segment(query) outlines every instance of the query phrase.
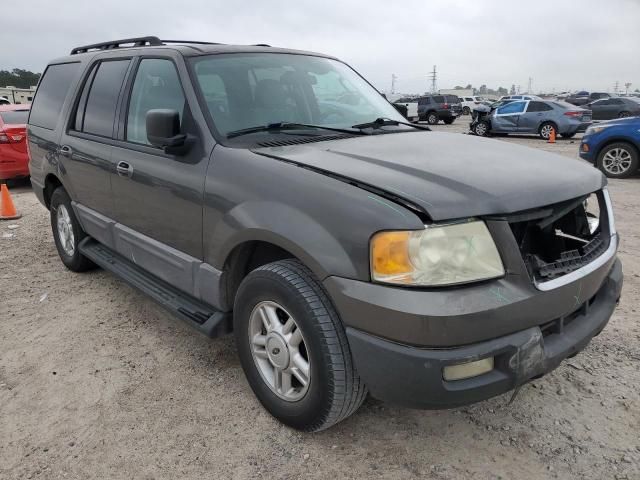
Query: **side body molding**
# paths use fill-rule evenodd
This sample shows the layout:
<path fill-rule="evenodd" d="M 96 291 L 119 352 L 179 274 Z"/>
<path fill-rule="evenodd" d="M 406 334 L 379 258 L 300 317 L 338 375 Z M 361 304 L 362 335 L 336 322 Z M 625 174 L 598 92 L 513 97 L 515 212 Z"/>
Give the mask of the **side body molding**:
<path fill-rule="evenodd" d="M 85 206 L 72 202 L 75 213 L 85 232 L 102 244 L 118 253 L 158 278 L 186 293 L 212 306 L 221 311 L 225 311 L 220 304 L 220 281 L 222 272 L 201 260 L 186 254 L 131 229 Z"/>

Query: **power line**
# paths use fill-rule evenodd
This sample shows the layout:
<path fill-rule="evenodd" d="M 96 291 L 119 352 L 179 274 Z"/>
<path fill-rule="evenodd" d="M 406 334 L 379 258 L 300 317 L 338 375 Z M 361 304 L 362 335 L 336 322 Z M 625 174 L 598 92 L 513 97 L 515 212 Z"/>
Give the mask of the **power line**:
<path fill-rule="evenodd" d="M 437 76 L 436 65 L 433 66 L 433 70 L 428 76 L 428 78 L 431 82 L 431 93 L 436 93 L 437 81 Z"/>

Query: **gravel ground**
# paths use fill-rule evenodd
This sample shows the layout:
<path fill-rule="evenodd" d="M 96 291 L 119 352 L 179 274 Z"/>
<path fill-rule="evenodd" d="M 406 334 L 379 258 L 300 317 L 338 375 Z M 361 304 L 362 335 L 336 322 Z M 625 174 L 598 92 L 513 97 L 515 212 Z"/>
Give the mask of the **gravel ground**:
<path fill-rule="evenodd" d="M 354 417 L 320 434 L 301 434 L 280 425 L 261 408 L 244 378 L 231 337 L 211 341 L 189 329 L 144 296 L 102 270 L 77 275 L 66 270 L 57 257 L 46 211 L 25 184 L 11 189 L 23 219 L 0 223 L 0 478 L 140 478 L 144 479 L 207 478 L 332 478 L 541 479 L 545 478 L 640 479 L 640 331 L 635 303 L 640 285 L 639 178 L 611 182 L 626 278 L 622 300 L 608 327 L 581 353 L 550 374 L 524 387 L 513 404 L 508 394 L 465 408 L 446 411 L 417 411 L 389 406 L 369 398 Z M 560 140 L 552 146 L 532 136 L 494 140 L 521 143 L 576 158 L 578 140 Z M 464 133 L 468 121 L 464 119 L 451 126 L 438 125 L 437 129 Z"/>

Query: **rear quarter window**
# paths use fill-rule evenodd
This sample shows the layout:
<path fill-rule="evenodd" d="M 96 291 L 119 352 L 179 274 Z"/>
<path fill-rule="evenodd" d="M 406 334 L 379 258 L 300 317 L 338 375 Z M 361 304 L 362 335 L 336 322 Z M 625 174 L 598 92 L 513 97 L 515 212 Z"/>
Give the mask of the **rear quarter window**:
<path fill-rule="evenodd" d="M 448 95 L 446 96 L 445 97 L 445 102 L 448 103 L 460 103 L 460 98 L 454 95 Z"/>
<path fill-rule="evenodd" d="M 63 104 L 79 68 L 81 64 L 77 63 L 71 63 L 50 65 L 46 70 L 40 83 L 33 103 L 31 107 L 31 114 L 29 118 L 29 124 L 52 130 L 56 127 L 59 117 L 61 113 Z"/>

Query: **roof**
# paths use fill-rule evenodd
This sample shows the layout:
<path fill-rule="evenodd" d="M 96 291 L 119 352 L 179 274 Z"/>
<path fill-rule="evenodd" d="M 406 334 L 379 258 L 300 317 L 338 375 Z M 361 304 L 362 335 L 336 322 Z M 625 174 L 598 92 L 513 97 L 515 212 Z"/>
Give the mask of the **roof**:
<path fill-rule="evenodd" d="M 51 63 L 61 63 L 80 60 L 81 61 L 90 59 L 98 54 L 110 52 L 132 52 L 139 53 L 143 51 L 171 50 L 180 52 L 185 57 L 213 54 L 236 53 L 278 53 L 308 55 L 330 58 L 336 58 L 332 56 L 314 52 L 284 48 L 272 47 L 266 44 L 244 45 L 233 45 L 198 41 L 182 40 L 163 40 L 153 36 L 147 36 L 128 39 L 116 40 L 72 48 L 70 55 L 55 59 Z"/>

